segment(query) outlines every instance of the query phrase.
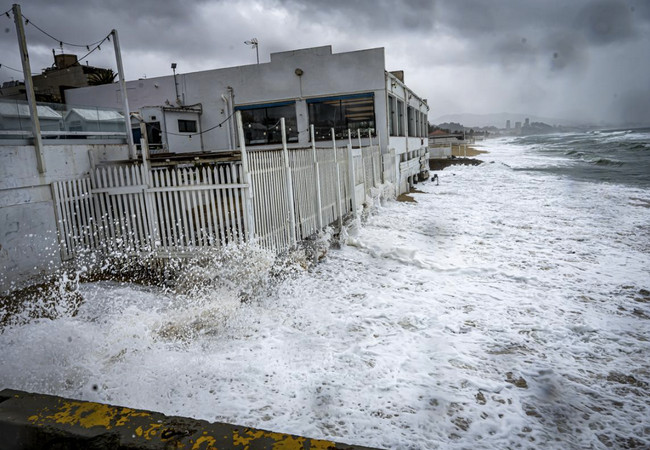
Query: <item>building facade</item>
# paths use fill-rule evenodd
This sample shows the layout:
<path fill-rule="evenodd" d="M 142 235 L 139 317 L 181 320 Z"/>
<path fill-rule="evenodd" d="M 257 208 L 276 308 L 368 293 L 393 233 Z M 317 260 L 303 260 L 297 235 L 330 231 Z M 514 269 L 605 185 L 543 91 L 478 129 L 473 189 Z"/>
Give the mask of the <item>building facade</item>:
<path fill-rule="evenodd" d="M 279 119 L 285 117 L 289 145 L 306 146 L 310 140 L 309 126 L 314 124 L 316 141 L 331 141 L 331 128 L 335 129 L 337 139 L 347 138 L 347 130 L 351 129 L 355 138 L 359 132 L 363 140 L 367 140 L 369 129 L 376 144 L 379 139 L 383 153 L 394 152 L 397 162 L 409 159 L 409 154 L 427 147 L 427 116 L 429 108 L 428 103 L 405 85 L 403 72 L 386 72 L 384 49 L 379 48 L 333 54 L 331 45 L 271 54 L 269 63 L 257 64 L 145 79 L 127 82 L 128 101 L 132 111 L 146 112 L 142 116 L 147 123 L 158 122 L 145 118 L 152 107 L 181 111 L 185 108 L 201 108 L 196 124 L 165 121 L 165 126 L 159 123 L 162 135 L 160 140 L 169 152 L 196 151 L 199 144 L 201 151 L 209 152 L 233 149 L 238 145 L 233 113 L 237 110 L 242 111 L 247 145 L 272 145 L 280 142 Z M 118 84 L 66 90 L 66 103 L 119 108 L 122 102 Z M 196 136 L 196 131 L 179 130 L 204 130 L 198 142 L 176 138 L 184 134 Z"/>

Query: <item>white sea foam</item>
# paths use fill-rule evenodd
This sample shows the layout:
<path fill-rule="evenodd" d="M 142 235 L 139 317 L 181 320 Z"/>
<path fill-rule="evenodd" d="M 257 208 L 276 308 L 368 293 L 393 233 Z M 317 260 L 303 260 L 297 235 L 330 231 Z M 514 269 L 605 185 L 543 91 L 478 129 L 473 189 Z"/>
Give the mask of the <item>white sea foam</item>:
<path fill-rule="evenodd" d="M 515 171 L 516 167 L 530 167 L 540 156 L 502 141 L 489 141 L 484 166 L 451 167 L 440 173 L 440 186 L 428 182 L 418 186 L 417 204 L 387 202 L 362 226 L 347 230 L 347 246 L 329 251 L 323 263 L 281 281 L 277 288 L 242 303 L 235 287 L 264 282 L 269 259 L 260 253 L 238 263 L 259 269 L 231 272 L 241 281 L 177 294 L 130 285 L 102 282 L 83 285 L 80 291 L 86 300 L 75 317 L 68 313 L 55 320 L 42 319 L 5 328 L 0 337 L 0 386 L 75 397 L 366 445 L 390 448 L 515 448 L 519 447 L 582 448 L 629 445 L 650 446 L 648 426 L 650 383 L 650 239 L 646 191 L 622 186 L 579 182 L 546 173 Z"/>

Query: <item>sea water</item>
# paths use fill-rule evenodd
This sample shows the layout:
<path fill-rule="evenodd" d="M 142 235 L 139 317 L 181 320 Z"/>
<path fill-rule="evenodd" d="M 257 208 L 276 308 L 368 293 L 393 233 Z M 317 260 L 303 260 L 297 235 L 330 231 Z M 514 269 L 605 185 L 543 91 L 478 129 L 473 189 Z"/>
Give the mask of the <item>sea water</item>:
<path fill-rule="evenodd" d="M 236 294 L 238 281 L 174 294 L 160 288 L 109 282 L 88 283 L 79 288 L 84 299 L 76 315 L 64 308 L 54 319 L 28 319 L 5 326 L 0 335 L 0 386 L 154 410 L 162 412 L 384 448 L 650 448 L 650 173 L 648 132 L 605 132 L 485 140 L 481 166 L 452 166 L 438 173 L 440 183 L 418 183 L 414 203 L 386 201 L 361 224 L 352 224 L 343 235 L 343 246 L 330 249 L 323 261 L 308 271 L 297 264 L 290 276 L 266 278 L 259 273 L 272 272 L 272 257 L 253 251 L 248 258 L 261 291 L 244 301 Z M 198 268 L 212 278 L 221 268 Z"/>

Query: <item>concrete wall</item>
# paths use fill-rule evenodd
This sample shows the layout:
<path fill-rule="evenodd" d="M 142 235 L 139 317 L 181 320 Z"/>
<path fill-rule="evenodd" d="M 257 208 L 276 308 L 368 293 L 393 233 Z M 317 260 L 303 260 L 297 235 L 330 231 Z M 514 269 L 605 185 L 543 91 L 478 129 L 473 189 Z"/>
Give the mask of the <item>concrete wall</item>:
<path fill-rule="evenodd" d="M 20 287 L 61 265 L 58 243 L 57 231 L 50 182 L 81 177 L 89 173 L 90 167 L 89 152 L 99 159 L 126 159 L 128 151 L 124 144 L 75 144 L 73 145 L 48 145 L 44 146 L 45 164 L 48 171 L 44 174 L 38 174 L 34 147 L 29 145 L 0 145 L 0 292 Z"/>
<path fill-rule="evenodd" d="M 370 92 L 374 92 L 377 129 L 384 149 L 388 141 L 386 111 L 387 112 L 384 49 L 380 48 L 333 54 L 330 46 L 325 46 L 270 54 L 272 60 L 267 63 L 220 69 L 177 75 L 179 97 L 185 105 L 202 103 L 201 129 L 206 129 L 214 126 L 226 119 L 232 111 L 228 104 L 231 95 L 235 105 L 246 105 L 291 100 L 296 101 L 297 125 L 300 131 L 299 141 L 302 145 L 308 142 L 308 130 L 309 121 L 305 99 L 312 97 Z M 176 105 L 174 77 L 170 76 L 127 82 L 127 91 L 130 108 L 134 110 L 153 105 Z M 66 99 L 69 104 L 91 105 L 119 108 L 121 103 L 118 85 L 105 85 L 66 91 Z M 228 149 L 235 130 L 225 125 L 203 135 L 203 143 L 205 151 Z M 296 75 L 296 69 L 302 69 L 302 76 Z"/>

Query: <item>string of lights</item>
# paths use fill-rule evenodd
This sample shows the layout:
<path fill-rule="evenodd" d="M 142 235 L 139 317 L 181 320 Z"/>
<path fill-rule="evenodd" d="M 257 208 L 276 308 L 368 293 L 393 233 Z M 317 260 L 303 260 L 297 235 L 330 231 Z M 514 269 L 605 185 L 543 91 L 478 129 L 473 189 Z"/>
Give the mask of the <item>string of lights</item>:
<path fill-rule="evenodd" d="M 100 40 L 89 44 L 78 44 L 65 41 L 57 38 L 39 26 L 26 16 L 23 13 L 23 17 L 26 25 L 31 25 L 39 31 L 50 38 L 59 43 L 62 50 L 64 45 L 72 47 L 85 48 L 89 51 L 77 61 L 82 61 L 95 51 L 97 50 L 101 50 L 101 44 L 107 41 L 110 41 L 110 33 Z M 11 8 L 3 13 L 6 17 L 11 18 L 9 13 L 13 10 Z M 5 67 L 22 73 L 22 71 L 6 66 Z"/>
<path fill-rule="evenodd" d="M 78 62 L 82 61 L 96 50 L 101 50 L 101 44 L 103 44 L 106 40 L 110 41 L 110 34 L 103 39 L 97 43 L 97 45 L 80 58 L 78 58 Z"/>
<path fill-rule="evenodd" d="M 78 44 L 67 42 L 61 39 L 57 38 L 40 27 L 29 18 L 23 14 L 23 18 L 25 19 L 25 25 L 31 25 L 39 31 L 45 35 L 58 42 L 61 47 L 64 45 L 72 47 L 85 48 L 90 51 L 90 47 L 92 47 L 97 45 L 104 41 L 106 38 L 97 41 L 93 43 L 87 44 Z"/>

